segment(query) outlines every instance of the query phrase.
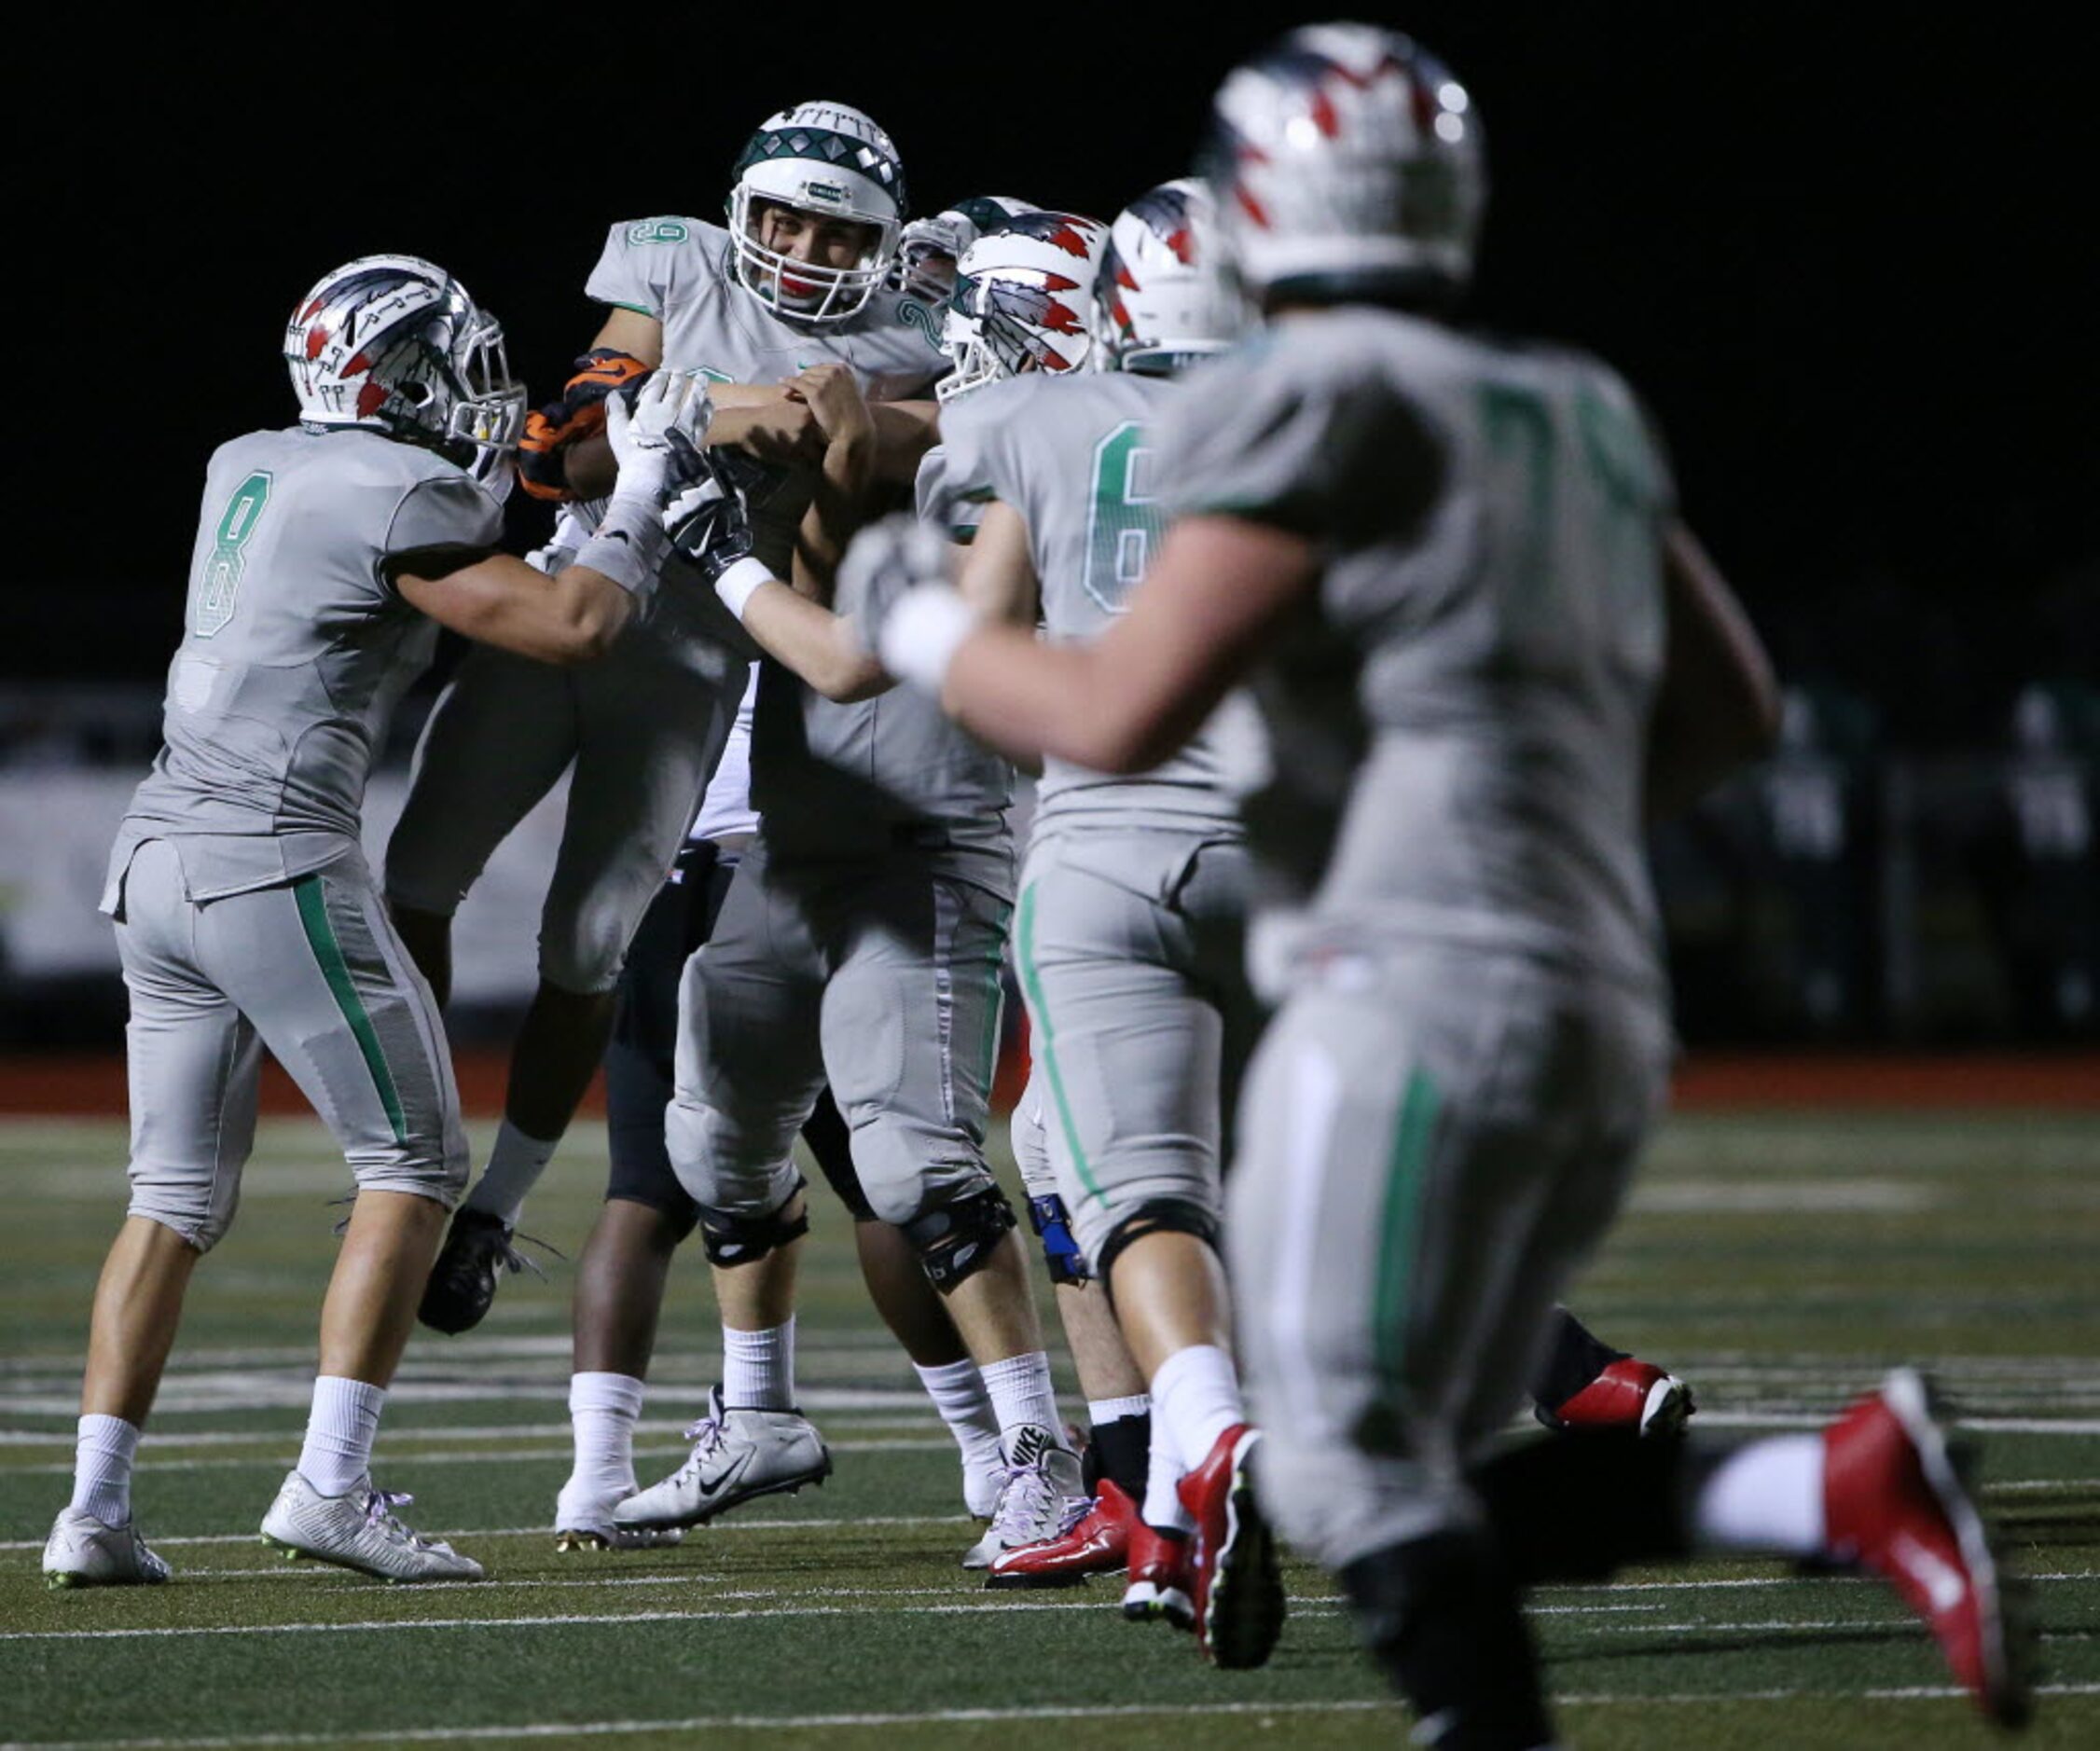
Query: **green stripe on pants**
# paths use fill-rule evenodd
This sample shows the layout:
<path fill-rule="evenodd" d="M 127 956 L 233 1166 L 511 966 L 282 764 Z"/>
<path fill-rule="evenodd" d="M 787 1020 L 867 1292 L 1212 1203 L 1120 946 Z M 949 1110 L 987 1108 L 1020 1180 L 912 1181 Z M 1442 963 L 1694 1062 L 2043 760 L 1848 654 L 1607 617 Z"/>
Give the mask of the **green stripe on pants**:
<path fill-rule="evenodd" d="M 407 1141 L 405 1118 L 399 1096 L 369 1015 L 356 991 L 351 972 L 326 912 L 322 877 L 311 874 L 293 883 L 294 894 L 307 939 L 338 1006 L 357 1042 L 397 1142 Z"/>
<path fill-rule="evenodd" d="M 1440 1104 L 1439 1093 L 1427 1072 L 1417 1069 L 1411 1074 L 1401 1103 L 1388 1160 L 1388 1176 L 1380 1230 L 1373 1330 L 1375 1357 L 1380 1373 L 1396 1384 L 1402 1376 L 1409 1300 L 1428 1160 Z"/>

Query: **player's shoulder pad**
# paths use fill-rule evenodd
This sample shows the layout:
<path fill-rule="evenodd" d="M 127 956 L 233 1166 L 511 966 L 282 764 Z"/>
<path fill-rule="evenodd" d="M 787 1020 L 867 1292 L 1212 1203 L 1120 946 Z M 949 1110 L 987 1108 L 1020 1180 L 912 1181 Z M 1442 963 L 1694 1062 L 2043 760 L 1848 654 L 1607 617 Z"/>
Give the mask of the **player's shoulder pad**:
<path fill-rule="evenodd" d="M 403 471 L 399 478 L 400 497 L 390 522 L 386 550 L 396 553 L 429 547 L 474 547 L 496 545 L 503 533 L 503 512 L 497 501 L 465 471 L 430 451 L 421 451 L 421 464 Z M 403 445 L 394 448 L 414 451 L 417 447 Z"/>

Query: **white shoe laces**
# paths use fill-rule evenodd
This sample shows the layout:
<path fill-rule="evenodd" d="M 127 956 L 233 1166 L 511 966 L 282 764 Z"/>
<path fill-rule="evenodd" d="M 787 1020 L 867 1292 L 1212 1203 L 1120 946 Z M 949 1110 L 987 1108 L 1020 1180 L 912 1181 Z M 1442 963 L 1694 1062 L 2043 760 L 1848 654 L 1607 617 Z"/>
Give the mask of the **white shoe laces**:
<path fill-rule="evenodd" d="M 1053 1526 L 1053 1516 L 1057 1501 L 1050 1480 L 1041 1464 L 1009 1465 L 990 1528 L 993 1537 L 1008 1547 L 1035 1542 L 1066 1529 Z"/>
<path fill-rule="evenodd" d="M 363 1507 L 366 1523 L 383 1533 L 418 1550 L 450 1550 L 436 1540 L 419 1535 L 396 1519 L 393 1510 L 410 1504 L 414 1498 L 411 1493 L 379 1490 L 375 1487 L 368 1490 Z"/>
<path fill-rule="evenodd" d="M 688 1469 L 721 1448 L 726 1438 L 725 1419 L 710 1413 L 684 1429 L 684 1439 L 695 1443 L 686 1463 Z"/>

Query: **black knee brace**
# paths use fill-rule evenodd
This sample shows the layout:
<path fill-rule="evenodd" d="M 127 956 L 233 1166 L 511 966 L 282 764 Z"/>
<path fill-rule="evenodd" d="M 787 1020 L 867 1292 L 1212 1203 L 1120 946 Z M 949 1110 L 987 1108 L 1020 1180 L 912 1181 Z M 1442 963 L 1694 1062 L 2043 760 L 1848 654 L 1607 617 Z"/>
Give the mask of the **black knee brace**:
<path fill-rule="evenodd" d="M 1363 1641 L 1396 1689 L 1413 1704 L 1440 1751 L 1528 1751 L 1552 1740 L 1532 1645 L 1494 1535 L 1483 1528 L 1444 1532 L 1387 1548 L 1351 1563 L 1340 1572 Z"/>
<path fill-rule="evenodd" d="M 1061 1197 L 1055 1193 L 1029 1199 L 1029 1211 L 1032 1229 L 1040 1239 L 1052 1285 L 1082 1284 L 1091 1279 L 1091 1273 L 1071 1228 L 1069 1214 Z"/>
<path fill-rule="evenodd" d="M 1103 1285 L 1111 1283 L 1113 1262 L 1130 1244 L 1154 1233 L 1171 1232 L 1190 1234 L 1203 1241 L 1214 1253 L 1218 1249 L 1219 1233 L 1215 1218 L 1199 1206 L 1180 1199 L 1165 1198 L 1148 1200 L 1116 1224 L 1102 1245 L 1096 1267 Z"/>
<path fill-rule="evenodd" d="M 946 1292 L 987 1263 L 1000 1237 L 1016 1225 L 1017 1218 L 1003 1192 L 994 1184 L 939 1208 L 927 1211 L 900 1226 L 918 1251 L 923 1270 L 936 1289 Z"/>
<path fill-rule="evenodd" d="M 702 1208 L 699 1220 L 705 1252 L 711 1265 L 732 1267 L 753 1262 L 808 1233 L 809 1225 L 806 1210 L 791 1219 L 784 1219 L 780 1212 L 805 1190 L 806 1182 L 798 1176 L 794 1189 L 779 1209 L 757 1219 L 726 1215 Z"/>

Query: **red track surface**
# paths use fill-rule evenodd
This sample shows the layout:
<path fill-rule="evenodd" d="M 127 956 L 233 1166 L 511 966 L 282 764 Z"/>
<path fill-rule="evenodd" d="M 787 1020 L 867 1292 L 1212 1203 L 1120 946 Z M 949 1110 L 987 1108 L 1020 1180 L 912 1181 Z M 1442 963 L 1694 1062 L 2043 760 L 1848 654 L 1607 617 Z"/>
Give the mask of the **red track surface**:
<path fill-rule="evenodd" d="M 2070 1052 L 2046 1055 L 1718 1054 L 1693 1055 L 1679 1069 L 1674 1104 L 1694 1110 L 1872 1107 L 1925 1110 L 1974 1108 L 2100 1110 L 2100 1052 Z M 0 1060 L 0 1115 L 117 1115 L 127 1109 L 123 1059 L 111 1055 L 25 1055 Z M 505 1068 L 500 1053 L 463 1054 L 457 1064 L 463 1098 L 470 1115 L 490 1116 L 500 1110 Z M 263 1109 L 268 1113 L 300 1113 L 306 1107 L 297 1090 L 273 1064 L 264 1072 Z M 1018 1092 L 1018 1079 L 1002 1073 L 1002 1092 L 1008 1101 Z M 594 1086 L 585 1110 L 602 1112 L 602 1090 Z"/>

